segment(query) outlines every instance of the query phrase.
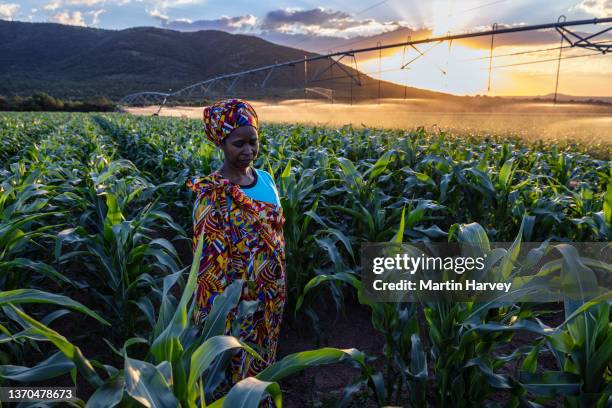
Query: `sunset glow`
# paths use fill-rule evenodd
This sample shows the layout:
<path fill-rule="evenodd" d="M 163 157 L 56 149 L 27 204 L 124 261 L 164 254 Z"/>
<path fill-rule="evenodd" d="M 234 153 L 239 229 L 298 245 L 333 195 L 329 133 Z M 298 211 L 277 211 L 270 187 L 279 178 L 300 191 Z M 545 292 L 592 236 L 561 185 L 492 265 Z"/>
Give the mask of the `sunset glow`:
<path fill-rule="evenodd" d="M 471 15 L 465 12 L 466 7 L 464 2 L 457 2 L 453 0 L 444 0 L 427 3 L 431 6 L 432 24 L 432 34 L 436 36 L 441 36 L 449 33 L 453 33 L 470 25 Z"/>
<path fill-rule="evenodd" d="M 381 59 L 381 74 L 379 75 L 379 58 L 358 61 L 359 70 L 374 78 L 409 86 L 424 88 L 461 95 L 487 94 L 493 96 L 534 95 L 544 95 L 554 92 L 558 51 L 524 53 L 541 49 L 541 47 L 503 47 L 495 48 L 491 74 L 491 88 L 488 92 L 489 62 L 490 50 L 470 47 L 457 42 L 450 45 L 446 42 L 436 46 L 414 61 L 404 69 L 400 69 L 402 62 L 406 63 L 419 55 L 415 50 L 408 48 L 403 58 L 404 50 L 400 48 L 391 55 Z M 567 50 L 563 56 L 576 57 L 562 60 L 560 75 L 559 92 L 573 95 L 596 96 L 607 96 L 612 94 L 612 82 L 608 78 L 608 74 L 612 68 L 612 61 L 604 55 L 582 56 L 593 52 L 582 50 Z M 423 52 L 433 46 L 428 44 L 418 48 Z"/>
<path fill-rule="evenodd" d="M 425 2 L 395 0 L 379 1 L 362 0 L 318 2 L 248 2 L 241 0 L 217 3 L 200 0 L 155 1 L 127 0 L 48 0 L 42 3 L 37 0 L 4 3 L 0 0 L 0 19 L 33 22 L 49 22 L 93 28 L 122 30 L 133 27 L 153 27 L 181 32 L 191 32 L 213 30 L 255 37 L 280 46 L 316 54 L 363 48 L 434 37 L 489 30 L 493 27 L 512 27 L 556 22 L 561 14 L 568 20 L 588 20 L 612 16 L 610 0 L 434 0 Z M 489 61 L 491 37 L 487 36 L 461 41 L 425 44 L 417 48 L 427 56 L 417 58 L 405 70 L 399 67 L 420 54 L 410 47 L 381 51 L 382 59 L 378 62 L 378 52 L 356 54 L 358 70 L 372 77 L 413 87 L 461 95 L 487 94 L 493 96 L 525 96 L 546 95 L 554 92 L 560 36 L 554 29 L 507 34 L 494 36 L 493 61 Z M 576 46 L 571 49 L 566 41 L 560 72 L 559 93 L 581 96 L 612 96 L 612 83 L 609 79 L 612 68 L 612 57 Z M 576 32 L 588 35 L 603 29 L 605 24 L 572 26 Z M 612 42 L 612 31 L 593 40 Z M 250 61 L 244 61 L 245 66 L 256 68 Z M 268 62 L 277 60 L 273 55 Z M 489 64 L 493 68 L 489 77 Z"/>

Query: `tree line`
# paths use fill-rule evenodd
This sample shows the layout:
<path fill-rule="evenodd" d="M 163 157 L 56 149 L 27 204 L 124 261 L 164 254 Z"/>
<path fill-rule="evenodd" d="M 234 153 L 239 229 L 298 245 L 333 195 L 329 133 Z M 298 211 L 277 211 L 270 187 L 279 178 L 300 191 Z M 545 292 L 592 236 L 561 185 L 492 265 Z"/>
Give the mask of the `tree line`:
<path fill-rule="evenodd" d="M 93 97 L 82 101 L 65 100 L 54 97 L 44 92 L 39 92 L 30 96 L 24 97 L 17 95 L 7 97 L 0 95 L 0 111 L 77 111 L 81 112 L 102 111 L 114 111 L 116 106 L 112 100 L 102 96 Z"/>

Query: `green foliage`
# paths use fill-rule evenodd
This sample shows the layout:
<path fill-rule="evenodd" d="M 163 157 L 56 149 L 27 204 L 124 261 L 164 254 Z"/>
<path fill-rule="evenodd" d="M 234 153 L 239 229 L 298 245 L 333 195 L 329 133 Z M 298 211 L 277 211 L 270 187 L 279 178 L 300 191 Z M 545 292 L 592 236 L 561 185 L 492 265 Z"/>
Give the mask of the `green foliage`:
<path fill-rule="evenodd" d="M 67 298 L 34 291 L 24 291 L 0 294 L 0 305 L 7 304 L 11 312 L 6 315 L 23 325 L 24 331 L 15 335 L 5 332 L 3 341 L 17 341 L 22 337 L 49 341 L 65 356 L 54 355 L 35 367 L 0 366 L 0 377 L 20 381 L 30 381 L 37 378 L 51 378 L 74 369 L 96 390 L 85 406 L 92 407 L 130 406 L 136 401 L 147 407 L 182 407 L 205 406 L 202 376 L 209 377 L 214 376 L 213 362 L 226 351 L 242 349 L 258 358 L 256 351 L 235 337 L 222 335 L 224 327 L 213 323 L 217 321 L 225 322 L 228 313 L 238 300 L 241 288 L 243 282 L 238 280 L 231 284 L 222 296 L 217 297 L 204 327 L 195 327 L 189 316 L 194 309 L 197 279 L 203 240 L 200 239 L 184 290 L 177 304 L 166 290 L 155 327 L 147 339 L 131 338 L 125 342 L 120 354 L 125 362 L 122 369 L 90 360 L 84 356 L 80 349 L 59 333 L 33 318 L 12 303 L 44 302 L 71 307 L 95 317 L 105 323 L 99 316 L 78 303 Z M 280 408 L 281 402 L 280 388 L 276 381 L 306 368 L 343 361 L 355 361 L 367 373 L 370 369 L 365 362 L 364 355 L 355 349 L 345 350 L 326 348 L 293 354 L 271 365 L 255 378 L 247 378 L 237 383 L 224 398 L 218 401 L 207 401 L 214 406 L 232 407 L 236 406 L 257 407 L 261 399 L 269 393 Z M 149 345 L 144 361 L 129 357 L 127 351 L 129 346 L 137 343 Z M 104 368 L 106 378 L 101 377 L 94 367 Z M 171 317 L 163 313 L 164 310 L 173 310 Z M 221 373 L 225 367 L 215 367 Z M 172 285 L 172 279 L 168 279 L 167 285 Z"/>
<path fill-rule="evenodd" d="M 64 100 L 51 96 L 44 92 L 39 92 L 25 98 L 17 96 L 8 99 L 0 96 L 0 111 L 60 111 L 83 112 L 103 112 L 115 110 L 115 104 L 106 97 L 100 96 L 89 98 L 85 101 L 80 101 Z"/>
<path fill-rule="evenodd" d="M 371 358 L 353 349 L 322 348 L 286 356 L 256 377 L 239 382 L 224 398 L 215 401 L 215 391 L 223 381 L 226 362 L 238 349 L 256 356 L 258 350 L 225 333 L 225 317 L 235 308 L 241 289 L 239 281 L 218 297 L 203 328 L 192 327 L 194 264 L 188 277 L 178 247 L 191 241 L 193 193 L 183 186 L 187 176 L 208 174 L 221 164 L 222 156 L 205 138 L 200 121 L 128 116 L 113 114 L 0 114 L 0 303 L 5 299 L 0 317 L 0 377 L 12 382 L 49 379 L 68 374 L 95 389 L 86 406 L 195 405 L 205 400 L 210 406 L 234 406 L 236 399 L 254 406 L 264 397 L 280 403 L 279 380 L 308 367 L 344 361 L 360 369 L 360 377 L 344 389 L 338 406 L 348 406 L 357 394 L 364 392 L 379 404 L 423 406 L 433 400 L 438 406 L 483 405 L 495 394 L 507 396 L 509 406 L 535 406 L 561 396 L 567 406 L 605 406 L 609 399 L 611 335 L 609 297 L 565 301 L 565 322 L 551 328 L 540 321 L 545 314 L 537 304 L 465 303 L 377 303 L 366 299 L 359 279 L 360 245 L 367 242 L 429 242 L 458 240 L 490 253 L 489 241 L 514 241 L 510 250 L 493 252 L 503 276 L 511 278 L 516 252 L 523 241 L 545 241 L 540 251 L 557 251 L 566 261 L 546 264 L 541 275 L 563 277 L 570 286 L 579 268 L 589 268 L 601 275 L 611 272 L 595 259 L 576 264 L 568 247 L 547 241 L 609 241 L 612 233 L 612 171 L 609 160 L 600 160 L 578 148 L 540 142 L 530 145 L 516 139 L 457 138 L 444 133 L 430 134 L 421 129 L 401 131 L 263 124 L 260 130 L 262 152 L 254 166 L 268 170 L 277 182 L 286 219 L 285 230 L 289 302 L 285 319 L 297 326 L 306 315 L 317 328 L 316 302 L 333 303 L 341 310 L 348 292 L 372 312 L 372 325 L 385 338 L 379 372 L 369 365 Z M 113 326 L 102 334 L 113 359 L 87 358 L 76 345 L 100 335 L 101 329 L 69 338 L 49 326 L 74 312 Z M 27 366 L 23 356 L 41 352 L 40 341 L 50 342 L 58 350 Z M 531 344 L 511 350 L 516 333 L 524 331 L 536 337 Z M 64 296 L 80 292 L 88 309 Z M 331 296 L 316 296 L 324 286 L 331 290 Z M 543 364 L 552 355 L 556 369 Z"/>

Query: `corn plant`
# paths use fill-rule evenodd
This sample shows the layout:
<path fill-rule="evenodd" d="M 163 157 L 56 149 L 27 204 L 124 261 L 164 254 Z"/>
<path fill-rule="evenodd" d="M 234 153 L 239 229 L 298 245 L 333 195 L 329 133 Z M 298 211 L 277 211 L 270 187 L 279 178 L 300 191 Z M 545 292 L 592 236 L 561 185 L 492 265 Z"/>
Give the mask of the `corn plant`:
<path fill-rule="evenodd" d="M 326 225 L 317 214 L 320 193 L 318 191 L 330 181 L 328 179 L 316 183 L 316 170 L 310 169 L 298 173 L 302 168 L 292 168 L 290 160 L 280 176 L 279 192 L 281 196 L 281 203 L 285 219 L 284 230 L 286 245 L 287 273 L 289 288 L 288 299 L 296 299 L 301 295 L 301 289 L 312 276 L 312 272 L 320 263 L 317 256 L 319 252 L 318 247 L 325 248 L 336 261 L 340 263 L 340 257 L 336 251 L 335 243 L 330 241 L 329 236 L 334 234 L 344 241 L 350 254 L 353 254 L 348 241 L 340 231 L 327 229 L 316 231 Z M 288 313 L 293 313 L 295 301 L 291 300 L 288 306 Z"/>
<path fill-rule="evenodd" d="M 57 227 L 51 222 L 51 216 L 60 214 L 60 211 L 53 211 L 49 204 L 50 190 L 40 183 L 40 171 L 35 171 L 28 173 L 22 165 L 13 164 L 12 173 L 7 170 L 0 170 L 1 176 L 3 180 L 0 184 L 0 288 L 7 290 L 26 285 L 35 285 L 42 277 L 47 277 L 61 284 L 73 284 L 69 280 L 49 264 L 41 261 L 36 261 L 25 255 L 34 249 L 45 250 L 44 238 L 48 247 L 53 239 L 52 229 Z M 26 271 L 32 271 L 36 273 L 33 277 Z"/>
<path fill-rule="evenodd" d="M 564 302 L 565 319 L 561 324 L 554 328 L 528 322 L 511 325 L 496 323 L 474 329 L 490 332 L 530 331 L 541 336 L 524 359 L 517 377 L 515 390 L 522 396 L 527 392 L 536 396 L 542 401 L 560 395 L 564 396 L 566 405 L 573 407 L 603 407 L 610 403 L 612 391 L 609 386 L 612 366 L 612 326 L 610 322 L 610 301 L 612 293 L 607 291 L 596 297 L 591 298 L 596 291 L 597 279 L 592 270 L 601 269 L 603 273 L 611 273 L 612 269 L 609 265 L 595 259 L 580 257 L 575 248 L 567 244 L 557 244 L 546 247 L 543 251 L 555 249 L 562 255 L 562 261 L 551 261 L 541 267 L 541 272 L 548 274 L 558 273 L 561 278 L 564 292 L 568 294 Z M 559 371 L 538 371 L 538 356 L 545 351 L 550 352 L 555 358 Z M 576 294 L 576 288 L 581 289 Z"/>
<path fill-rule="evenodd" d="M 186 240 L 193 195 L 183 187 L 187 175 L 208 174 L 223 157 L 205 138 L 200 121 L 142 117 L 113 114 L 0 114 L 0 201 L 0 278 L 5 289 L 52 284 L 60 290 L 71 290 L 68 285 L 84 289 L 116 328 L 106 338 L 122 367 L 90 361 L 102 384 L 117 376 L 105 386 L 118 404 L 138 404 L 143 385 L 126 376 L 130 370 L 149 375 L 151 388 L 161 384 L 162 400 L 193 404 L 191 387 L 181 385 L 190 369 L 186 345 L 194 349 L 212 339 L 184 326 L 177 338 L 169 336 L 178 360 L 170 361 L 154 346 L 180 304 L 173 296 L 182 273 L 169 233 Z M 360 244 L 400 239 L 423 242 L 481 237 L 510 242 L 520 236 L 529 241 L 609 241 L 612 229 L 612 177 L 609 150 L 599 144 L 591 148 L 545 141 L 530 142 L 493 135 L 484 139 L 468 135 L 456 136 L 440 131 L 337 128 L 261 124 L 261 154 L 255 166 L 265 166 L 277 180 L 285 213 L 290 299 L 317 324 L 312 302 L 334 302 L 339 310 L 344 300 L 343 283 L 360 288 L 353 271 L 359 271 Z M 460 400 L 479 405 L 493 394 L 510 397 L 509 406 L 535 406 L 562 394 L 566 405 L 605 405 L 610 368 L 593 363 L 607 358 L 606 306 L 567 305 L 566 323 L 550 328 L 537 319 L 543 312 L 538 304 L 499 305 L 471 303 L 367 304 L 362 295 L 361 302 L 372 310 L 373 325 L 384 336 L 384 369 L 375 375 L 356 359 L 348 359 L 362 369 L 362 377 L 345 389 L 339 405 L 347 405 L 355 394 L 367 386 L 378 403 L 424 406 L 428 398 L 449 406 Z M 226 361 L 242 344 L 217 354 L 196 384 L 198 400 L 217 405 Z M 241 390 L 251 390 L 255 401 L 268 392 L 279 398 L 274 376 L 247 380 L 225 397 L 226 404 L 234 404 Z M 34 339 L 22 344 L 5 340 L 5 362 L 19 361 L 37 343 Z M 538 336 L 534 344 L 500 355 L 499 350 L 513 344 L 515 332 L 527 330 Z M 8 306 L 5 328 L 33 326 Z M 558 369 L 542 372 L 539 355 L 553 354 Z M 46 326 L 64 316 L 62 312 L 31 316 Z M 333 296 L 312 296 L 325 281 Z M 546 277 L 556 278 L 563 265 L 549 265 Z M 608 272 L 590 261 L 583 263 L 605 277 Z M 101 384 L 85 367 L 82 376 L 90 378 L 98 391 Z M 508 363 L 522 361 L 521 368 L 511 377 Z M 421 315 L 427 320 L 423 328 L 415 324 Z M 231 308 L 231 289 L 224 305 Z M 49 358 L 59 363 L 62 353 Z M 501 258 L 497 268 L 510 264 Z"/>
<path fill-rule="evenodd" d="M 347 283 L 356 291 L 359 303 L 371 309 L 373 327 L 381 333 L 385 339 L 383 350 L 385 358 L 385 375 L 378 373 L 372 376 L 372 381 L 360 380 L 345 389 L 339 405 L 345 406 L 353 395 L 366 385 L 371 387 L 379 404 L 389 403 L 393 401 L 398 405 L 406 392 L 412 404 L 421 405 L 425 402 L 425 381 L 428 372 L 426 358 L 419 334 L 419 328 L 417 320 L 417 308 L 415 304 L 375 302 L 366 297 L 361 281 L 352 273 L 336 271 L 333 275 L 320 274 L 308 282 L 304 289 L 304 293 L 297 301 L 297 311 L 301 308 L 309 292 L 315 291 L 321 284 L 329 284 L 333 290 L 335 283 Z M 402 243 L 406 225 L 404 208 L 401 215 L 401 220 L 392 242 Z"/>
<path fill-rule="evenodd" d="M 151 301 L 148 296 L 150 291 L 159 284 L 160 278 L 155 276 L 160 271 L 168 273 L 176 272 L 178 268 L 176 251 L 170 242 L 162 238 L 152 238 L 147 235 L 150 226 L 157 224 L 158 220 L 164 221 L 168 217 L 153 204 L 148 205 L 132 220 L 124 220 L 112 196 L 108 196 L 108 206 L 103 233 L 89 234 L 82 227 L 61 231 L 61 242 L 69 243 L 75 249 L 59 257 L 60 262 L 66 262 L 73 259 L 84 259 L 88 261 L 87 265 L 95 271 L 103 272 L 93 284 L 93 292 L 105 305 L 121 328 L 120 332 L 125 336 L 134 332 L 137 314 L 133 311 L 140 309 L 150 320 Z"/>
<path fill-rule="evenodd" d="M 70 313 L 69 309 L 90 316 L 103 325 L 110 326 L 108 322 L 99 315 L 83 305 L 65 296 L 50 293 L 34 289 L 18 289 L 0 292 L 0 306 L 4 312 L 0 317 L 0 343 L 10 348 L 9 352 L 1 351 L 3 365 L 0 368 L 0 379 L 24 382 L 41 381 L 70 371 L 74 366 L 67 358 L 59 353 L 54 354 L 34 367 L 22 367 L 6 364 L 18 359 L 22 360 L 25 353 L 41 352 L 36 343 L 45 338 L 25 320 L 21 317 L 24 313 L 18 306 L 22 304 L 45 304 L 64 307 L 40 317 L 40 324 L 48 325 L 55 320 Z M 72 350 L 74 358 L 81 358 L 76 350 Z"/>
<path fill-rule="evenodd" d="M 0 163 L 9 164 L 17 161 L 24 156 L 25 151 L 32 145 L 37 143 L 43 138 L 57 129 L 66 119 L 66 115 L 62 114 L 57 115 L 39 114 L 27 114 L 15 115 L 0 113 Z"/>
<path fill-rule="evenodd" d="M 370 372 L 363 355 L 355 349 L 344 350 L 328 348 L 292 354 L 271 365 L 255 377 L 249 377 L 234 385 L 227 395 L 218 400 L 205 403 L 204 382 L 202 376 L 212 376 L 209 370 L 217 357 L 228 351 L 241 349 L 261 359 L 254 349 L 234 337 L 218 334 L 225 330 L 225 319 L 240 297 L 242 281 L 235 281 L 214 303 L 211 312 L 202 328 L 194 326 L 190 318 L 195 306 L 196 281 L 203 240 L 200 239 L 186 285 L 178 304 L 174 304 L 168 295 L 170 287 L 180 278 L 180 272 L 167 276 L 164 282 L 164 295 L 155 327 L 148 339 L 140 338 L 129 338 L 120 350 L 113 350 L 123 356 L 124 364 L 123 369 L 87 359 L 80 350 L 63 336 L 11 304 L 9 316 L 24 326 L 24 333 L 15 338 L 29 336 L 34 339 L 50 341 L 63 355 L 54 354 L 35 368 L 0 366 L 0 372 L 17 381 L 31 381 L 46 366 L 54 365 L 55 369 L 46 371 L 44 380 L 74 370 L 96 389 L 87 402 L 86 407 L 136 406 L 140 404 L 149 407 L 190 407 L 195 406 L 232 407 L 237 405 L 256 408 L 263 397 L 270 394 L 277 405 L 281 405 L 281 395 L 277 381 L 289 375 L 309 367 L 349 360 L 355 362 L 363 368 L 365 375 Z M 150 347 L 144 360 L 128 357 L 128 347 L 144 343 Z M 67 306 L 81 306 L 61 296 L 55 303 Z M 10 294 L 5 302 L 14 302 L 19 295 Z M 101 377 L 96 368 L 105 373 Z"/>

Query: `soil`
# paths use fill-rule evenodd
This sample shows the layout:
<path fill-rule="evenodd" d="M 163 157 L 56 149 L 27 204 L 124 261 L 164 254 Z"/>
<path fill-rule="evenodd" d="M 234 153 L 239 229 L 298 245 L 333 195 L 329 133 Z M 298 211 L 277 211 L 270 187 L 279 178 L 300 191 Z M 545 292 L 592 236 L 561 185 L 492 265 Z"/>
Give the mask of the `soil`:
<path fill-rule="evenodd" d="M 342 349 L 355 348 L 369 355 L 377 357 L 378 362 L 371 364 L 380 370 L 383 357 L 382 353 L 384 341 L 383 336 L 372 327 L 370 311 L 358 304 L 351 304 L 350 299 L 343 314 L 337 315 L 334 306 L 316 308 L 321 320 L 321 331 L 326 334 L 326 340 L 321 345 L 317 340 L 317 336 L 306 321 L 303 325 L 294 324 L 293 327 L 285 323 L 288 319 L 285 317 L 281 330 L 277 360 L 296 352 L 316 349 L 320 347 L 333 347 Z M 360 379 L 360 370 L 345 363 L 339 363 L 330 365 L 310 368 L 291 376 L 280 382 L 283 393 L 284 406 L 291 407 L 319 407 L 334 406 L 340 398 L 345 387 Z M 367 407 L 374 407 L 378 406 L 373 398 L 365 396 L 366 391 L 364 386 L 362 395 L 355 398 L 352 406 Z"/>

